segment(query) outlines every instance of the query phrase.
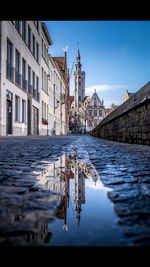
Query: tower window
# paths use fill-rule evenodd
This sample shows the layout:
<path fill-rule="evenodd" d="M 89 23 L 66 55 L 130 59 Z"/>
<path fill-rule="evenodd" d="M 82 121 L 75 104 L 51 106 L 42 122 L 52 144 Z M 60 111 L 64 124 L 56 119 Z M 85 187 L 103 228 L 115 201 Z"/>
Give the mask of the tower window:
<path fill-rule="evenodd" d="M 102 110 L 99 110 L 99 116 L 102 116 Z"/>
<path fill-rule="evenodd" d="M 97 107 L 97 101 L 94 101 L 94 107 Z"/>
<path fill-rule="evenodd" d="M 97 110 L 94 110 L 94 116 L 97 116 Z"/>

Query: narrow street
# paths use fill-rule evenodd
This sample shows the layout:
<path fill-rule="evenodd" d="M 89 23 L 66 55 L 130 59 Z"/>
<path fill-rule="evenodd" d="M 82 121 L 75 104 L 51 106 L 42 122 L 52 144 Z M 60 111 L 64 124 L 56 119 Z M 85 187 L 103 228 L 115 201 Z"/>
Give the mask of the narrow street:
<path fill-rule="evenodd" d="M 65 245 L 90 246 L 94 245 L 99 246 L 134 246 L 149 245 L 150 239 L 150 168 L 149 164 L 150 160 L 150 146 L 134 145 L 114 142 L 96 138 L 86 135 L 71 135 L 69 136 L 33 137 L 6 137 L 0 138 L 0 241 L 0 246 L 58 246 Z"/>

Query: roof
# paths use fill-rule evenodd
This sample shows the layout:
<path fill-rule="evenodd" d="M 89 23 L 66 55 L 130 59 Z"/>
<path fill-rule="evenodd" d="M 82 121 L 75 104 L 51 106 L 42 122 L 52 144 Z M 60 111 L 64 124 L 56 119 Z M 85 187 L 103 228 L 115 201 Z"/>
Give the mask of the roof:
<path fill-rule="evenodd" d="M 52 45 L 53 43 L 50 35 L 47 27 L 45 23 L 43 22 L 40 24 L 42 25 L 42 29 L 44 33 L 49 45 Z"/>
<path fill-rule="evenodd" d="M 64 70 L 65 68 L 65 57 L 53 57 L 53 60 L 56 61 L 60 69 L 60 70 Z"/>
<path fill-rule="evenodd" d="M 132 94 L 134 93 L 129 93 L 128 91 L 128 96 L 134 95 Z"/>

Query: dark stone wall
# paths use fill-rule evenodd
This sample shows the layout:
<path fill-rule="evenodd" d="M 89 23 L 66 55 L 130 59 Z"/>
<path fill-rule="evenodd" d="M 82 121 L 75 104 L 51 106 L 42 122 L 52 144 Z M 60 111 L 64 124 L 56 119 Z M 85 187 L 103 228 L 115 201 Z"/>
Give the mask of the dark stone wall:
<path fill-rule="evenodd" d="M 94 136 L 120 142 L 134 143 L 137 144 L 150 145 L 150 81 L 136 93 L 134 94 L 126 101 L 113 112 L 108 116 L 90 133 Z"/>

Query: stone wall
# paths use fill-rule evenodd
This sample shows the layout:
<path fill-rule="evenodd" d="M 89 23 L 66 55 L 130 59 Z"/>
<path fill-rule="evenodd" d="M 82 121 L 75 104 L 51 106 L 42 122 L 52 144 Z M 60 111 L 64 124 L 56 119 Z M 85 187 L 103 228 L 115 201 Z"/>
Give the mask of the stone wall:
<path fill-rule="evenodd" d="M 150 81 L 138 91 L 134 94 L 114 111 L 109 115 L 95 128 L 93 130 L 91 134 L 94 136 L 120 142 L 123 142 L 139 144 L 150 145 Z"/>

